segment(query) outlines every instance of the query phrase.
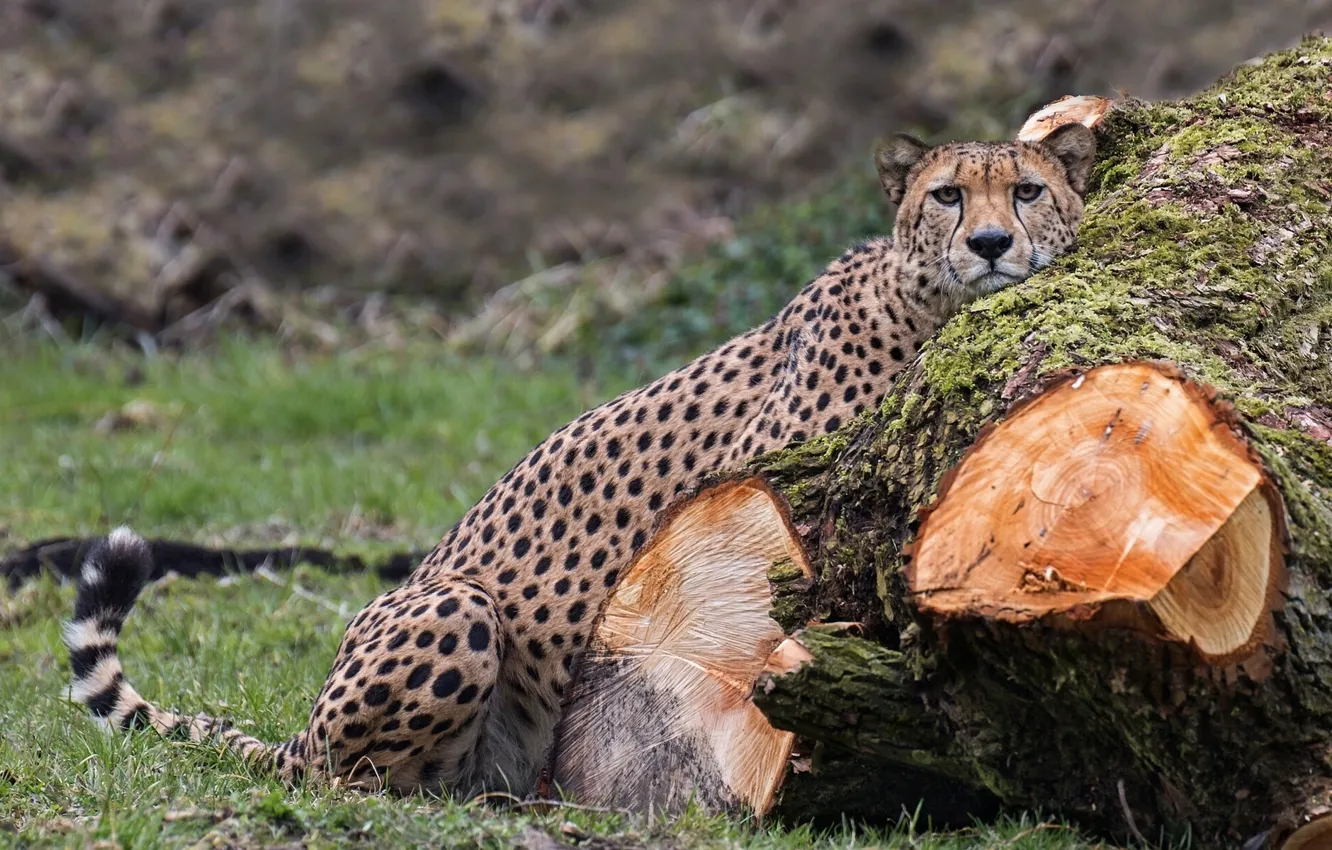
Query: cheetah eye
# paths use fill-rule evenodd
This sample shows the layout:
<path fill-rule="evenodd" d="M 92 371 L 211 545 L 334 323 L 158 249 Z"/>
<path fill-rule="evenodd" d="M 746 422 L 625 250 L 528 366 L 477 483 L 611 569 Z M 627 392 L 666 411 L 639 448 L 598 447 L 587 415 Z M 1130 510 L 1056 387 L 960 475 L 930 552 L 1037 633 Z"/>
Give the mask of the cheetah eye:
<path fill-rule="evenodd" d="M 949 206 L 957 204 L 961 199 L 961 192 L 956 186 L 946 185 L 935 190 L 931 193 L 935 200 L 944 205 Z"/>
<path fill-rule="evenodd" d="M 1033 201 L 1041 195 L 1044 187 L 1039 184 L 1028 182 L 1022 182 L 1017 185 L 1015 189 L 1015 197 L 1019 200 L 1027 202 Z"/>

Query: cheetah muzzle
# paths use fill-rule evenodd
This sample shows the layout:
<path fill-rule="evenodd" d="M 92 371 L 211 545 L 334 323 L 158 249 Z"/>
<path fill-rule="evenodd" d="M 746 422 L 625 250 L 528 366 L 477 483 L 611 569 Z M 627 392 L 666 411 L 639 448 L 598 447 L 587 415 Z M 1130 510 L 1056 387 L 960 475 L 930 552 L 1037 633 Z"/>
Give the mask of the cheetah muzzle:
<path fill-rule="evenodd" d="M 1072 123 L 1037 143 L 960 143 L 931 148 L 910 136 L 897 136 L 879 145 L 874 158 L 884 190 L 898 207 L 894 237 L 868 239 L 834 261 L 773 318 L 678 370 L 589 411 L 548 437 L 504 476 L 448 533 L 405 583 L 377 597 L 351 620 L 305 729 L 280 745 L 268 745 L 210 717 L 165 711 L 144 700 L 124 678 L 115 648 L 120 630 L 150 572 L 149 549 L 135 534 L 120 528 L 90 552 L 79 579 L 74 618 L 65 631 L 74 679 L 71 695 L 111 728 L 150 726 L 160 733 L 223 743 L 247 757 L 269 763 L 287 781 L 303 775 L 360 787 L 470 794 L 485 790 L 530 791 L 544 759 L 569 675 L 600 606 L 668 504 L 712 474 L 734 469 L 752 457 L 835 429 L 882 400 L 894 377 L 947 319 L 969 300 L 1024 279 L 1072 247 L 1096 145 L 1091 131 Z"/>

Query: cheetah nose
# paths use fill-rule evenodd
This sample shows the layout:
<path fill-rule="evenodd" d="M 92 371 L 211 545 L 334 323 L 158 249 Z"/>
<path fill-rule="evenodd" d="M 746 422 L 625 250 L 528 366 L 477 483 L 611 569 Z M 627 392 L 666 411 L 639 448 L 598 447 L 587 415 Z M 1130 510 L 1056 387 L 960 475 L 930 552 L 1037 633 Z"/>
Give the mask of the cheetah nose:
<path fill-rule="evenodd" d="M 982 258 L 991 261 L 998 259 L 1006 253 L 1013 244 L 1013 237 L 1003 230 L 996 228 L 986 228 L 977 232 L 967 239 L 967 245 L 976 254 Z"/>

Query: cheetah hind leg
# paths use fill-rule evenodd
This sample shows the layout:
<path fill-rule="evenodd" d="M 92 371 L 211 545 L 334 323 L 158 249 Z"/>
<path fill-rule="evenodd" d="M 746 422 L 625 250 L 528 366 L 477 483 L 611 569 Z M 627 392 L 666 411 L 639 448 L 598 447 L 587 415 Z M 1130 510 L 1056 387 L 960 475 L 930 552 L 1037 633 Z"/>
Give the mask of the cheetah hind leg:
<path fill-rule="evenodd" d="M 330 674 L 313 708 L 307 730 L 311 770 L 354 786 L 372 790 L 384 787 L 407 793 L 418 790 L 466 795 L 478 789 L 476 752 L 502 661 L 498 611 L 488 592 L 466 578 L 444 575 L 402 585 L 377 597 L 349 623 Z"/>

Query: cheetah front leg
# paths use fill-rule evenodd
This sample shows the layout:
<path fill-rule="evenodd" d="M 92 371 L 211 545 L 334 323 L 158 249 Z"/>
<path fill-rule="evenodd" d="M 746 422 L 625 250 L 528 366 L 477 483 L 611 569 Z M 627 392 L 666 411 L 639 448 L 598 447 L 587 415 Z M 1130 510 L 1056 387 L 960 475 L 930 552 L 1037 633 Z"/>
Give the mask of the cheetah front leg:
<path fill-rule="evenodd" d="M 311 713 L 307 734 L 310 770 L 368 790 L 388 787 L 405 793 L 419 789 L 465 793 L 474 790 L 475 755 L 502 662 L 503 647 L 496 608 L 487 591 L 465 578 L 446 574 L 394 588 L 372 601 L 348 626 L 331 671 Z"/>

